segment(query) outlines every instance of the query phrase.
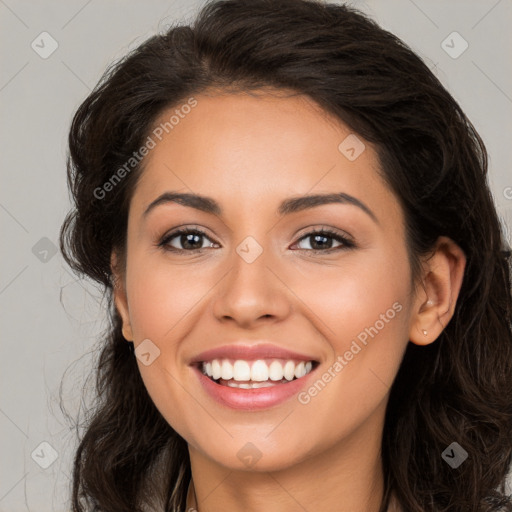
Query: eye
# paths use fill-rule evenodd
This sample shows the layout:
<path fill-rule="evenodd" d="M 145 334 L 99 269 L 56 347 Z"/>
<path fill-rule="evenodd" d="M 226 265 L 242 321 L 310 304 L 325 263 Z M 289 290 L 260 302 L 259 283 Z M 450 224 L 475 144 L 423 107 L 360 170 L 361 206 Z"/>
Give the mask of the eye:
<path fill-rule="evenodd" d="M 331 250 L 341 250 L 355 247 L 355 245 L 352 241 L 338 233 L 329 229 L 319 229 L 308 233 L 300 238 L 298 244 L 302 240 L 310 240 L 309 247 L 299 249 L 303 250 L 307 250 L 315 252 L 331 252 Z M 332 247 L 333 240 L 337 241 L 341 245 L 336 247 Z"/>
<path fill-rule="evenodd" d="M 204 238 L 210 240 L 202 230 L 196 228 L 192 229 L 188 228 L 182 228 L 164 236 L 157 246 L 163 247 L 165 250 L 183 252 L 201 251 L 204 249 L 202 246 Z M 176 242 L 182 247 L 175 247 Z M 211 247 L 214 245 L 214 241 L 209 246 Z"/>
<path fill-rule="evenodd" d="M 219 246 L 214 242 L 204 232 L 197 228 L 180 228 L 164 236 L 157 245 L 167 251 L 178 252 L 202 252 L 205 248 Z M 346 237 L 333 230 L 325 229 L 314 230 L 306 234 L 300 238 L 296 245 L 302 241 L 309 240 L 309 247 L 298 249 L 313 252 L 330 252 L 349 249 L 355 247 L 354 243 Z M 209 246 L 203 247 L 204 239 L 211 240 Z M 332 247 L 333 240 L 338 242 L 338 246 Z M 176 244 L 180 245 L 177 248 Z"/>

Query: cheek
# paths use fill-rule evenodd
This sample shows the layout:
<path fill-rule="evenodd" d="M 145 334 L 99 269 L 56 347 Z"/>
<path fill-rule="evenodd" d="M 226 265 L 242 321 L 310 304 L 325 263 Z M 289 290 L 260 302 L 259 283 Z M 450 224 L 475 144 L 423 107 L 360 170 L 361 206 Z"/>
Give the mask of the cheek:
<path fill-rule="evenodd" d="M 312 323 L 320 328 L 324 338 L 330 342 L 332 349 L 339 353 L 345 351 L 353 338 L 378 322 L 378 330 L 384 332 L 394 331 L 408 324 L 401 321 L 407 316 L 404 312 L 410 291 L 408 276 L 409 267 L 405 250 L 398 253 L 380 246 L 379 251 L 371 250 L 354 253 L 337 265 L 312 265 L 292 270 L 284 278 L 289 283 L 293 282 L 292 288 L 298 297 L 302 299 L 306 307 L 301 310 L 309 316 Z M 402 312 L 398 313 L 399 306 L 392 307 L 396 302 L 400 303 Z M 293 278 L 298 274 L 302 277 Z"/>
<path fill-rule="evenodd" d="M 157 346 L 160 352 L 156 358 L 147 366 L 138 358 L 137 365 L 147 391 L 156 407 L 178 433 L 187 435 L 188 429 L 186 421 L 190 398 L 183 384 L 187 369 L 180 364 L 179 355 L 180 339 L 187 335 L 187 330 L 191 328 L 187 317 L 205 294 L 204 285 L 195 273 L 175 265 L 171 266 L 164 256 L 148 255 L 142 251 L 129 254 L 126 280 L 130 318 L 136 346 L 144 340 L 149 339 Z"/>
<path fill-rule="evenodd" d="M 127 287 L 130 318 L 135 339 L 140 340 L 146 338 L 153 339 L 159 344 L 171 341 L 177 336 L 180 330 L 178 323 L 197 306 L 200 301 L 205 295 L 210 286 L 210 280 L 206 274 L 187 268 L 169 264 L 163 256 L 149 258 L 147 257 L 134 255 L 127 276 Z"/>
<path fill-rule="evenodd" d="M 304 418 L 301 424 L 303 439 L 317 440 L 319 425 L 322 425 L 322 444 L 325 448 L 352 433 L 374 415 L 383 413 L 388 394 L 401 362 L 408 339 L 408 318 L 407 289 L 390 275 L 388 285 L 378 289 L 373 286 L 363 286 L 361 279 L 353 278 L 340 279 L 339 283 L 344 285 L 342 290 L 328 294 L 317 292 L 323 299 L 314 301 L 314 292 L 309 295 L 308 306 L 320 312 L 325 336 L 332 352 L 316 379 L 298 397 L 300 411 L 296 414 Z"/>
<path fill-rule="evenodd" d="M 319 268 L 316 275 L 314 270 L 310 270 L 308 280 L 299 288 L 294 288 L 298 296 L 307 297 L 307 310 L 312 322 L 318 327 L 329 346 L 329 358 L 324 367 L 326 386 L 321 383 L 311 393 L 311 398 L 321 395 L 316 401 L 315 407 L 328 407 L 331 403 L 344 404 L 344 410 L 360 411 L 364 416 L 384 398 L 395 377 L 408 341 L 410 288 L 409 277 L 409 265 L 404 247 L 404 252 L 382 251 L 377 255 L 369 252 L 353 259 L 343 267 Z"/>

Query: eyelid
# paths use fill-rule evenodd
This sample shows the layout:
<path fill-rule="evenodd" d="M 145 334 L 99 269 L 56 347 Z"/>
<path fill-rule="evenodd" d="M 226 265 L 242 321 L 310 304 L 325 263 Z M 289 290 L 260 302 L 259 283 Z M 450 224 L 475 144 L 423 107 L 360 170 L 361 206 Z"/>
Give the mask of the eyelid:
<path fill-rule="evenodd" d="M 304 251 L 307 253 L 324 253 L 329 254 L 338 252 L 344 250 L 353 249 L 357 247 L 357 246 L 352 236 L 340 230 L 326 227 L 310 229 L 303 234 L 299 236 L 293 246 L 295 246 L 303 240 L 307 239 L 317 234 L 321 234 L 336 241 L 341 244 L 341 246 L 329 248 L 324 250 L 318 249 L 297 249 L 300 251 Z"/>
<path fill-rule="evenodd" d="M 325 226 L 315 227 L 310 227 L 304 228 L 305 231 L 301 234 L 294 235 L 295 241 L 292 246 L 295 246 L 303 240 L 316 234 L 323 234 L 337 241 L 341 246 L 330 248 L 324 250 L 320 249 L 299 249 L 297 250 L 316 253 L 330 253 L 342 250 L 352 249 L 357 247 L 353 237 L 344 231 L 338 229 Z M 209 240 L 214 244 L 218 244 L 205 230 L 200 227 L 192 225 L 184 225 L 174 228 L 162 236 L 156 245 L 169 252 L 184 253 L 196 253 L 201 252 L 212 247 L 187 250 L 175 248 L 166 248 L 171 240 L 182 234 L 195 233 Z"/>
<path fill-rule="evenodd" d="M 345 239 L 350 242 L 355 243 L 354 237 L 347 232 L 338 228 L 334 228 L 329 226 L 324 225 L 320 225 L 320 227 L 307 227 L 300 231 L 299 234 L 295 235 L 299 239 L 301 239 L 308 235 L 319 233 L 326 233 L 332 236 L 337 236 Z"/>

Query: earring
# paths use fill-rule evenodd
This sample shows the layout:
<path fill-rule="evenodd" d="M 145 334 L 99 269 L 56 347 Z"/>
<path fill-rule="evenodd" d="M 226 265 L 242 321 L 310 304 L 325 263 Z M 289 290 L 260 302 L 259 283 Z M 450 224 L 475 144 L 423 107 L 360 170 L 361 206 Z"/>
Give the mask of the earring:
<path fill-rule="evenodd" d="M 427 331 L 425 330 L 422 331 L 425 336 L 427 335 Z"/>

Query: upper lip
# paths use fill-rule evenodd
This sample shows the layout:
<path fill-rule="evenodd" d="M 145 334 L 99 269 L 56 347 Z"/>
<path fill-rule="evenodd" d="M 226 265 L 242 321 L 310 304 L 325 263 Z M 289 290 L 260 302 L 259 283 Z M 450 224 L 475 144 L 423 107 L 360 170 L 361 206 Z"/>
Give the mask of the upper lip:
<path fill-rule="evenodd" d="M 214 359 L 231 359 L 252 360 L 273 358 L 304 361 L 315 361 L 315 358 L 309 355 L 299 353 L 289 350 L 277 345 L 266 343 L 255 344 L 257 345 L 237 344 L 231 344 L 218 347 L 202 352 L 192 358 L 190 364 L 196 364 L 201 362 L 210 361 Z"/>

